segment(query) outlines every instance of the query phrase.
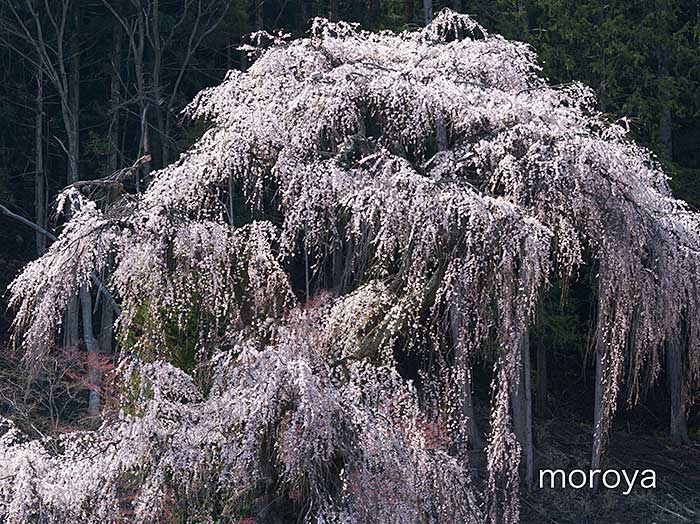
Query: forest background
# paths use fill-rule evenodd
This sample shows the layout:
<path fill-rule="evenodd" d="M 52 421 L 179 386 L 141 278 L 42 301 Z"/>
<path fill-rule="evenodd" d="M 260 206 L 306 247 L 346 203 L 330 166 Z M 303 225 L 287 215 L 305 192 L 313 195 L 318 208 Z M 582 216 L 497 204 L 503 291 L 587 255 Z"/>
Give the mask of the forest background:
<path fill-rule="evenodd" d="M 146 169 L 156 169 L 175 160 L 204 130 L 196 126 L 181 126 L 179 111 L 203 88 L 219 84 L 229 69 L 247 69 L 247 57 L 238 49 L 251 31 L 285 32 L 297 37 L 305 33 L 313 16 L 359 22 L 364 28 L 397 30 L 421 25 L 443 6 L 471 15 L 491 32 L 530 43 L 539 55 L 544 75 L 557 85 L 577 80 L 595 89 L 601 108 L 613 121 L 624 117 L 635 138 L 653 150 L 667 168 L 676 195 L 697 207 L 700 202 L 700 4 L 698 0 L 619 0 L 615 1 L 509 0 L 439 2 L 371 0 L 365 2 L 305 0 L 254 1 L 202 0 L 51 0 L 1 0 L 0 11 L 0 198 L 7 207 L 46 227 L 50 205 L 58 190 L 77 180 L 100 178 L 128 165 L 147 152 L 153 158 Z M 12 253 L 31 258 L 44 249 L 44 239 L 32 240 L 26 227 L 3 220 L 0 235 L 3 257 Z"/>

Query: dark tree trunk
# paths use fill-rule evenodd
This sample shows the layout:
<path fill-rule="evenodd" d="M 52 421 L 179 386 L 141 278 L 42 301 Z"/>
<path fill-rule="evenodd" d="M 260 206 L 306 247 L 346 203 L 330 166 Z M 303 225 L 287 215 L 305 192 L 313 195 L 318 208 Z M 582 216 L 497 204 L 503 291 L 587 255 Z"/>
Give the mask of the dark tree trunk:
<path fill-rule="evenodd" d="M 118 171 L 121 160 L 121 155 L 119 142 L 120 132 L 120 115 L 121 93 L 120 77 L 121 67 L 122 43 L 122 28 L 120 24 L 115 22 L 113 26 L 112 42 L 112 72 L 110 90 L 110 114 L 111 114 L 109 131 L 110 149 L 110 170 L 113 172 Z"/>
<path fill-rule="evenodd" d="M 478 426 L 475 414 L 472 393 L 472 373 L 471 366 L 465 367 L 465 378 L 463 394 L 462 412 L 468 423 L 468 432 L 469 444 L 473 450 L 481 450 L 485 447 Z"/>
<path fill-rule="evenodd" d="M 79 139 L 80 83 L 80 9 L 79 2 L 76 1 L 73 7 L 73 26 L 70 38 L 69 79 L 69 83 L 67 87 L 69 103 L 69 125 L 67 126 L 68 142 L 68 159 L 69 165 L 68 174 L 68 184 L 74 183 L 80 179 L 79 172 Z"/>
<path fill-rule="evenodd" d="M 668 387 L 671 401 L 670 418 L 670 434 L 674 444 L 678 445 L 690 443 L 687 425 L 687 415 L 686 411 L 687 399 L 687 393 L 683 361 L 683 353 L 681 344 L 679 340 L 673 340 L 668 342 L 666 350 L 666 366 Z"/>
<path fill-rule="evenodd" d="M 88 371 L 88 382 L 90 386 L 88 408 L 88 413 L 94 416 L 99 414 L 100 408 L 100 397 L 99 390 L 101 379 L 101 375 L 99 363 L 100 352 L 98 342 L 94 335 L 92 316 L 92 298 L 88 286 L 84 285 L 80 291 L 80 300 L 82 317 L 83 337 L 87 351 Z"/>
<path fill-rule="evenodd" d="M 468 443 L 471 448 L 477 450 L 481 450 L 484 446 L 475 416 L 472 394 L 472 381 L 471 370 L 472 364 L 469 357 L 464 351 L 463 345 L 460 340 L 460 323 L 459 313 L 452 311 L 450 315 L 450 333 L 455 353 L 454 361 L 460 372 L 463 376 L 461 383 L 461 415 L 467 424 L 467 433 Z"/>
<path fill-rule="evenodd" d="M 34 190 L 35 220 L 36 224 L 45 230 L 47 225 L 46 214 L 46 194 L 43 149 L 43 109 L 44 105 L 43 84 L 43 69 L 40 64 L 37 68 L 37 88 L 35 102 L 35 157 Z M 46 248 L 46 238 L 44 234 L 37 231 L 35 235 L 36 251 L 37 256 L 41 256 L 44 252 Z"/>
<path fill-rule="evenodd" d="M 537 342 L 536 363 L 536 408 L 538 415 L 542 416 L 545 414 L 547 402 L 547 382 L 548 378 L 547 365 L 547 353 L 543 341 L 538 338 Z"/>
<path fill-rule="evenodd" d="M 442 114 L 438 114 L 436 117 L 436 143 L 438 151 L 444 151 L 448 149 L 448 140 L 447 129 Z"/>
<path fill-rule="evenodd" d="M 423 0 L 424 21 L 425 25 L 431 24 L 433 17 L 433 5 L 432 0 Z"/>
<path fill-rule="evenodd" d="M 135 27 L 133 33 L 129 36 L 130 40 L 130 45 L 132 49 L 136 84 L 137 96 L 139 102 L 140 116 L 140 124 L 139 155 L 147 157 L 147 161 L 142 163 L 142 173 L 144 178 L 150 174 L 152 168 L 149 120 L 149 105 L 144 65 L 146 36 L 147 32 L 147 21 L 143 12 L 139 10 L 137 14 Z M 139 177 L 136 175 L 135 180 L 136 190 L 139 191 Z"/>
<path fill-rule="evenodd" d="M 101 311 L 100 330 L 99 345 L 102 352 L 106 355 L 110 355 L 113 351 L 113 335 L 114 313 L 114 309 L 105 301 L 103 301 Z"/>
<path fill-rule="evenodd" d="M 64 347 L 72 348 L 78 345 L 79 339 L 79 316 L 78 312 L 79 300 L 77 296 L 75 296 L 68 301 L 64 315 L 63 326 L 63 343 Z"/>
<path fill-rule="evenodd" d="M 169 123 L 166 125 L 166 119 L 163 114 L 163 89 L 161 84 L 163 53 L 161 38 L 153 38 L 152 51 L 152 72 L 151 79 L 154 103 L 152 105 L 158 132 L 155 137 L 156 146 L 151 145 L 154 153 L 158 153 L 159 158 L 155 159 L 155 165 L 161 167 L 169 164 L 170 160 Z M 159 0 L 153 0 L 151 10 L 150 30 L 153 35 L 160 35 L 161 31 L 160 26 L 160 15 Z"/>
<path fill-rule="evenodd" d="M 595 361 L 595 383 L 594 404 L 593 437 L 593 444 L 591 458 L 591 470 L 600 470 L 602 466 L 605 436 L 603 400 L 604 378 L 604 354 L 605 348 L 601 333 L 596 336 Z M 596 492 L 599 487 L 599 475 L 594 475 L 593 478 L 594 483 L 593 488 Z"/>
<path fill-rule="evenodd" d="M 335 245 L 333 246 L 331 258 L 331 273 L 332 287 L 340 293 L 344 290 L 345 280 L 346 259 L 345 254 L 345 246 L 342 241 L 336 240 Z"/>
<path fill-rule="evenodd" d="M 518 384 L 512 386 L 511 397 L 514 431 L 522 449 L 522 464 L 523 478 L 527 487 L 532 487 L 534 480 L 534 450 L 532 428 L 532 411 L 531 370 L 529 337 L 526 330 L 520 340 L 521 368 Z"/>
<path fill-rule="evenodd" d="M 73 26 L 69 44 L 70 54 L 68 61 L 68 84 L 66 88 L 66 96 L 68 106 L 64 112 L 64 126 L 67 134 L 68 146 L 68 185 L 79 181 L 79 123 L 80 99 L 80 44 L 79 40 L 80 28 L 80 17 L 79 2 L 75 1 L 72 12 Z M 79 298 L 75 296 L 69 300 L 64 316 L 64 329 L 63 333 L 64 345 L 68 347 L 75 347 L 79 340 Z"/>

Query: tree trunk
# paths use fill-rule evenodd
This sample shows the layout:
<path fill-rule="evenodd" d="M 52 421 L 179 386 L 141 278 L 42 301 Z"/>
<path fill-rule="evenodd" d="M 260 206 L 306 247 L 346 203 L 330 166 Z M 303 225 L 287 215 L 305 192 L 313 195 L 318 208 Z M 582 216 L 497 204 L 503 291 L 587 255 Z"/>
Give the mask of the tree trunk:
<path fill-rule="evenodd" d="M 529 337 L 526 329 L 520 341 L 521 363 L 521 369 L 518 384 L 512 386 L 511 397 L 514 431 L 522 450 L 523 477 L 526 485 L 532 487 L 534 480 L 534 451 L 532 431 L 532 406 L 531 383 L 531 371 Z"/>
<path fill-rule="evenodd" d="M 114 310 L 104 299 L 102 302 L 100 326 L 99 343 L 98 350 L 105 356 L 110 356 L 113 352 L 114 328 Z M 89 401 L 89 410 L 95 414 L 99 413 L 101 401 L 99 391 L 95 391 L 95 396 L 91 390 Z M 92 370 L 91 383 L 96 387 L 100 387 L 102 384 L 101 370 L 95 365 Z M 100 364 L 98 358 L 96 364 Z"/>
<path fill-rule="evenodd" d="M 444 119 L 442 114 L 438 114 L 436 117 L 435 127 L 436 125 L 436 143 L 438 151 L 444 151 L 448 149 L 448 142 L 447 129 L 445 124 Z"/>
<path fill-rule="evenodd" d="M 163 51 L 160 36 L 160 21 L 159 0 L 153 0 L 151 11 L 151 31 L 154 36 L 152 53 L 153 57 L 153 66 L 151 78 L 152 84 L 154 105 L 153 104 L 158 132 L 156 139 L 160 147 L 155 150 L 160 152 L 160 157 L 155 165 L 163 166 L 168 165 L 170 161 L 169 124 L 166 127 L 162 104 L 163 96 L 161 83 Z"/>
<path fill-rule="evenodd" d="M 423 0 L 424 19 L 425 25 L 429 25 L 433 19 L 433 7 L 432 0 Z"/>
<path fill-rule="evenodd" d="M 68 143 L 67 159 L 68 165 L 68 185 L 79 181 L 79 121 L 80 99 L 80 52 L 79 37 L 80 23 L 79 5 L 77 1 L 73 7 L 72 15 L 73 21 L 73 26 L 69 44 L 70 56 L 68 63 L 68 83 L 65 94 L 68 106 L 64 114 L 64 126 L 66 131 Z M 79 336 L 79 298 L 75 296 L 69 300 L 64 315 L 64 324 L 63 341 L 65 347 L 74 347 L 78 344 Z"/>
<path fill-rule="evenodd" d="M 310 267 L 309 260 L 309 255 L 307 243 L 307 239 L 308 231 L 305 225 L 304 240 L 304 259 L 305 281 L 305 296 L 307 303 L 310 298 L 310 275 L 309 271 Z"/>
<path fill-rule="evenodd" d="M 526 333 L 523 339 L 523 374 L 525 402 L 525 436 L 526 448 L 525 452 L 526 466 L 526 477 L 527 485 L 532 487 L 534 480 L 534 454 L 533 431 L 532 404 L 531 361 L 529 337 Z"/>
<path fill-rule="evenodd" d="M 68 160 L 69 164 L 68 168 L 68 179 L 67 181 L 68 185 L 75 183 L 79 180 L 79 132 L 77 128 L 78 125 L 76 117 L 69 132 L 68 141 L 69 145 L 68 152 Z"/>
<path fill-rule="evenodd" d="M 461 409 L 461 415 L 467 422 L 467 431 L 468 443 L 472 449 L 481 450 L 484 446 L 476 420 L 474 409 L 472 396 L 471 363 L 468 356 L 464 353 L 463 346 L 460 335 L 460 320 L 457 313 L 451 311 L 450 316 L 450 328 L 452 341 L 455 353 L 455 364 L 460 372 L 464 374 L 464 378 L 460 385 L 462 389 L 461 394 L 462 398 Z"/>
<path fill-rule="evenodd" d="M 537 344 L 537 350 L 536 357 L 537 361 L 536 372 L 536 408 L 538 415 L 542 416 L 545 414 L 547 402 L 547 381 L 548 377 L 547 366 L 547 356 L 546 349 L 542 341 L 538 337 Z"/>
<path fill-rule="evenodd" d="M 120 149 L 119 145 L 120 127 L 120 114 L 121 94 L 120 77 L 121 65 L 122 43 L 122 28 L 120 24 L 115 22 L 113 27 L 112 59 L 112 73 L 110 89 L 110 103 L 111 107 L 110 111 L 111 117 L 109 130 L 110 152 L 110 170 L 113 173 L 119 169 L 120 161 Z"/>
<path fill-rule="evenodd" d="M 668 385 L 671 403 L 670 416 L 670 433 L 672 440 L 676 445 L 689 444 L 690 442 L 687 426 L 686 414 L 687 396 L 687 391 L 684 376 L 683 354 L 681 343 L 677 338 L 668 342 L 666 350 L 666 366 Z"/>
<path fill-rule="evenodd" d="M 102 300 L 100 327 L 99 345 L 101 352 L 105 355 L 110 355 L 113 351 L 113 334 L 114 316 L 115 312 L 113 307 L 109 304 L 107 300 Z"/>
<path fill-rule="evenodd" d="M 147 16 L 147 12 L 142 9 L 141 2 L 132 2 L 135 8 L 135 22 L 130 22 L 121 14 L 118 3 L 103 0 L 103 4 L 109 9 L 113 16 L 117 25 L 121 26 L 120 31 L 124 30 L 127 37 L 130 50 L 130 58 L 133 63 L 136 89 L 136 95 L 135 100 L 138 104 L 139 112 L 140 130 L 138 150 L 138 157 L 146 157 L 145 161 L 141 163 L 142 176 L 147 177 L 150 173 L 152 166 L 148 116 L 149 110 L 149 96 L 144 66 L 145 47 L 149 29 Z M 136 175 L 135 180 L 136 189 L 138 192 L 140 177 Z M 116 63 L 114 73 L 118 75 L 120 65 Z M 153 39 L 159 41 L 160 35 L 155 35 Z M 125 125 L 123 137 L 127 134 Z M 123 141 L 121 149 L 123 150 Z"/>
<path fill-rule="evenodd" d="M 604 360 L 603 362 L 605 348 L 601 333 L 596 336 L 595 363 L 595 382 L 594 405 L 593 436 L 593 443 L 591 459 L 591 470 L 600 470 L 602 465 L 605 435 L 603 400 L 604 378 Z M 593 490 L 597 491 L 599 487 L 599 475 L 593 475 Z"/>
<path fill-rule="evenodd" d="M 77 296 L 71 298 L 68 302 L 64 313 L 63 326 L 63 346 L 67 348 L 73 348 L 78 345 L 79 337 L 79 320 L 78 309 L 79 301 Z"/>
<path fill-rule="evenodd" d="M 34 190 L 35 221 L 38 226 L 45 229 L 47 225 L 46 216 L 46 195 L 43 152 L 43 106 L 44 102 L 43 87 L 43 69 L 41 65 L 37 65 L 37 88 L 35 102 L 35 157 Z M 41 256 L 44 252 L 46 248 L 46 236 L 38 230 L 35 235 L 36 251 L 37 256 Z"/>
<path fill-rule="evenodd" d="M 473 450 L 481 450 L 485 447 L 477 423 L 474 408 L 472 393 L 472 371 L 471 366 L 465 363 L 465 382 L 464 382 L 462 410 L 463 416 L 468 420 L 468 431 L 469 443 Z"/>
<path fill-rule="evenodd" d="M 106 355 L 110 355 L 113 350 L 113 335 L 114 311 L 112 307 L 105 303 L 102 308 L 100 336 L 99 344 L 102 352 Z"/>
<path fill-rule="evenodd" d="M 94 335 L 92 317 L 92 298 L 88 286 L 84 285 L 80 291 L 80 300 L 82 316 L 83 337 L 87 352 L 88 368 L 88 382 L 90 386 L 89 392 L 88 413 L 94 416 L 99 414 L 100 408 L 100 397 L 98 389 L 100 385 L 99 346 L 98 342 Z"/>
<path fill-rule="evenodd" d="M 69 124 L 66 129 L 68 136 L 68 160 L 69 164 L 68 175 L 68 183 L 71 184 L 79 180 L 79 121 L 80 99 L 80 44 L 79 40 L 80 28 L 80 13 L 79 2 L 75 2 L 73 9 L 73 25 L 70 40 L 69 77 L 69 83 L 67 87 L 69 103 Z"/>
<path fill-rule="evenodd" d="M 148 158 L 148 160 L 142 164 L 142 170 L 144 178 L 150 174 L 152 164 L 151 157 L 150 134 L 148 115 L 149 103 L 144 99 L 141 110 L 141 123 L 140 156 L 144 156 Z M 139 177 L 135 177 L 135 182 L 137 193 L 140 188 L 140 181 Z"/>
<path fill-rule="evenodd" d="M 346 264 L 344 244 L 342 240 L 335 240 L 332 250 L 331 266 L 331 273 L 332 287 L 339 292 L 344 292 L 344 275 L 346 274 L 345 269 L 345 262 Z"/>
<path fill-rule="evenodd" d="M 132 40 L 133 57 L 140 111 L 140 129 L 139 156 L 145 156 L 150 159 L 142 164 L 142 171 L 144 178 L 150 174 L 152 164 L 150 158 L 151 151 L 150 144 L 148 115 L 149 107 L 148 97 L 144 67 L 144 54 L 146 35 L 146 21 L 144 13 L 139 11 L 137 18 L 137 26 L 138 34 L 136 40 Z M 135 180 L 136 189 L 139 190 L 139 177 L 137 176 Z"/>

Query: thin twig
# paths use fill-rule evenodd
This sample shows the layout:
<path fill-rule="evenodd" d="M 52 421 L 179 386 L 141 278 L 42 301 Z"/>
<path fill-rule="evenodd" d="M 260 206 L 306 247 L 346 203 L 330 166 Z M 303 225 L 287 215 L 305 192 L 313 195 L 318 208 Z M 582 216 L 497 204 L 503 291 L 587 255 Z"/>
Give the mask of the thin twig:
<path fill-rule="evenodd" d="M 656 506 L 662 510 L 667 512 L 682 519 L 686 521 L 690 521 L 690 519 L 678 513 L 671 510 L 652 501 L 650 502 L 655 506 Z"/>

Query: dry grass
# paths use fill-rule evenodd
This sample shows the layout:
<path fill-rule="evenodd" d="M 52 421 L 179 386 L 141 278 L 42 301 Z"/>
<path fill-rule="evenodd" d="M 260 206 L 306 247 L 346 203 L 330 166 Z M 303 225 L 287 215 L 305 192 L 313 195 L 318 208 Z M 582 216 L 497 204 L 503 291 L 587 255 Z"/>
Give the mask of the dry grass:
<path fill-rule="evenodd" d="M 672 445 L 666 434 L 660 431 L 638 428 L 623 421 L 613 432 L 605 468 L 632 470 L 655 469 L 657 481 L 656 489 L 645 490 L 638 486 L 626 497 L 623 489 L 608 490 L 604 488 L 595 496 L 588 490 L 535 488 L 523 495 L 523 524 L 665 524 L 700 524 L 700 443 L 696 439 L 694 445 L 677 447 Z M 538 426 L 537 436 L 538 448 L 537 462 L 539 467 L 569 471 L 573 469 L 588 470 L 590 447 L 590 426 L 574 419 L 560 416 Z"/>

